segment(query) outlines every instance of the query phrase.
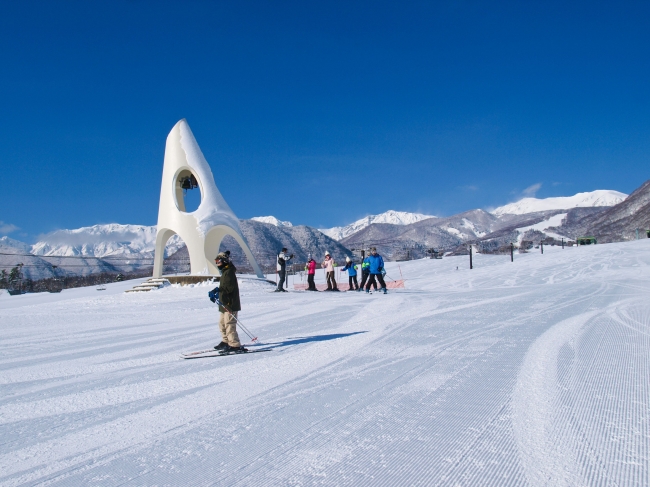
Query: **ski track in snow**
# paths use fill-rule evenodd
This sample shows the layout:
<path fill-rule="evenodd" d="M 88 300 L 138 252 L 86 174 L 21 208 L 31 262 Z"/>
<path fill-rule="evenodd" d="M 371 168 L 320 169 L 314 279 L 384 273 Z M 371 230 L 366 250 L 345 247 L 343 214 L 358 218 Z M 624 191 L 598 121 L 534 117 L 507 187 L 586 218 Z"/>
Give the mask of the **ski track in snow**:
<path fill-rule="evenodd" d="M 649 485 L 650 337 L 650 240 L 565 250 L 547 246 L 544 255 L 533 253 L 514 256 L 474 256 L 475 270 L 469 271 L 465 257 L 386 264 L 389 275 L 405 274 L 407 288 L 386 295 L 358 293 L 268 293 L 270 286 L 241 279 L 242 319 L 274 352 L 186 361 L 179 353 L 207 348 L 219 341 L 216 308 L 206 299 L 209 286 L 173 287 L 142 294 L 123 294 L 133 283 L 114 283 L 102 294 L 87 289 L 67 290 L 59 295 L 0 296 L 0 485 L 212 485 L 216 486 L 321 485 L 426 486 L 467 485 L 521 486 Z"/>

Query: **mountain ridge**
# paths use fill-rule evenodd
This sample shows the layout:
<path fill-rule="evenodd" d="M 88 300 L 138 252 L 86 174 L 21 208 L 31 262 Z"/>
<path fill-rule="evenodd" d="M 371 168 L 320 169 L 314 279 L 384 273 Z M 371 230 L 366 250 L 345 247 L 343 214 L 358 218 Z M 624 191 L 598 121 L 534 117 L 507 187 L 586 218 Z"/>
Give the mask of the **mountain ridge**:
<path fill-rule="evenodd" d="M 602 242 L 633 238 L 635 228 L 644 228 L 650 224 L 650 181 L 646 181 L 640 188 L 614 206 L 594 206 L 554 209 L 521 214 L 502 212 L 497 214 L 477 209 L 446 217 L 391 211 L 358 220 L 345 227 L 334 227 L 340 231 L 345 228 L 352 232 L 339 240 L 334 239 L 315 228 L 303 225 L 295 226 L 271 216 L 240 220 L 242 230 L 260 264 L 267 269 L 273 269 L 277 253 L 283 246 L 296 255 L 296 261 L 305 260 L 310 253 L 318 260 L 327 250 L 339 260 L 352 255 L 349 249 L 364 249 L 374 245 L 387 260 L 426 256 L 428 248 L 461 249 L 468 242 L 475 242 L 487 251 L 501 248 L 513 242 L 572 239 L 578 234 L 596 233 Z M 69 267 L 71 274 L 89 274 L 96 269 L 105 272 L 141 270 L 150 265 L 155 249 L 156 226 L 128 225 L 114 223 L 51 232 L 32 245 L 7 237 L 0 237 L 0 247 L 5 253 L 2 260 L 4 267 L 17 265 L 19 254 L 33 254 L 24 258 L 25 270 L 33 267 L 29 274 L 38 276 L 37 267 L 44 267 L 48 278 L 52 273 L 52 265 L 60 267 L 57 272 L 62 273 Z M 175 236 L 168 242 L 165 261 L 178 272 L 187 272 L 187 258 L 183 253 L 185 246 L 181 239 Z M 611 195 L 611 191 L 603 190 L 599 192 L 583 193 L 562 199 L 550 199 L 553 204 L 575 203 L 576 197 L 593 205 L 603 193 Z M 236 242 L 225 239 L 221 247 L 231 249 L 238 266 L 247 271 L 248 263 Z M 82 258 L 73 267 L 70 263 L 73 257 Z"/>
<path fill-rule="evenodd" d="M 323 233 L 336 240 L 341 240 L 361 230 L 374 223 L 380 224 L 380 223 L 401 225 L 405 225 L 432 218 L 437 218 L 436 216 L 417 213 L 404 212 L 393 210 L 389 210 L 383 213 L 375 215 L 369 215 L 345 226 L 338 227 L 334 227 L 327 229 L 318 229 Z"/>
<path fill-rule="evenodd" d="M 628 195 L 614 190 L 594 190 L 596 191 L 578 193 L 572 196 L 562 197 L 554 197 L 539 199 L 530 197 L 521 199 L 516 202 L 499 207 L 490 212 L 496 215 L 501 216 L 507 214 L 514 214 L 518 215 L 551 210 L 566 210 L 577 207 L 591 207 L 612 206 L 619 203 L 629 196 Z"/>

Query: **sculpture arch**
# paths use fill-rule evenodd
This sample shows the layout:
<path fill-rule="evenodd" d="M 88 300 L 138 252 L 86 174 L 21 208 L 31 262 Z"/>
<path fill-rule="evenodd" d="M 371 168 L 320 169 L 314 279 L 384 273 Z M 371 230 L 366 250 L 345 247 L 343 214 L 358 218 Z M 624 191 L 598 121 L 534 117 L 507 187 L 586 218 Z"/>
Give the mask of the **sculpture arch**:
<path fill-rule="evenodd" d="M 186 120 L 182 119 L 172 129 L 167 137 L 162 179 L 154 262 L 153 277 L 162 277 L 165 244 L 172 236 L 177 233 L 187 245 L 192 275 L 216 275 L 220 274 L 213 262 L 224 236 L 229 235 L 236 240 L 243 250 L 258 277 L 264 277 L 241 231 L 238 219 L 227 204 L 217 188 L 212 172 L 196 141 Z M 189 174 L 193 175 L 201 192 L 201 201 L 197 209 L 191 212 L 185 212 L 182 183 Z"/>

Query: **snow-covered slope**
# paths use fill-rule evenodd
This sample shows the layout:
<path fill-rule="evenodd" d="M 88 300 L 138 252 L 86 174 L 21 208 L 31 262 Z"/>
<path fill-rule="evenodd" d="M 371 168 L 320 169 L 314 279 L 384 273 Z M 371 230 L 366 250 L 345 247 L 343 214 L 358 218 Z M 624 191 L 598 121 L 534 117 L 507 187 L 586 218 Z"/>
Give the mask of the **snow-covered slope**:
<path fill-rule="evenodd" d="M 60 294 L 0 295 L 0 485 L 101 486 L 135 485 L 312 486 L 532 486 L 647 485 L 650 474 L 649 448 L 650 374 L 650 273 L 650 239 L 562 250 L 551 246 L 544 253 L 516 254 L 513 264 L 507 256 L 474 254 L 474 270 L 469 270 L 467 256 L 386 264 L 387 276 L 404 276 L 408 288 L 384 294 L 291 292 L 278 296 L 268 283 L 240 278 L 242 310 L 239 317 L 262 343 L 251 345 L 243 332 L 239 335 L 251 349 L 269 347 L 271 352 L 185 361 L 179 358 L 181 352 L 210 348 L 220 341 L 215 307 L 205 296 L 212 286 L 172 287 L 136 295 L 123 293 L 133 282 L 109 284 L 100 294 L 94 288 L 66 289 Z"/>
<path fill-rule="evenodd" d="M 624 200 L 629 195 L 613 190 L 595 190 L 597 191 L 579 193 L 573 196 L 565 197 L 555 197 L 542 199 L 534 198 L 524 198 L 516 202 L 499 207 L 491 212 L 498 216 L 506 214 L 516 214 L 518 215 L 542 211 L 566 209 L 580 207 L 613 206 Z"/>
<path fill-rule="evenodd" d="M 31 245 L 11 238 L 6 236 L 0 238 L 0 249 L 7 250 L 11 249 L 17 253 L 19 252 L 24 253 L 31 253 Z"/>
<path fill-rule="evenodd" d="M 58 230 L 42 237 L 40 241 L 32 246 L 31 250 L 35 255 L 84 256 L 102 257 L 119 255 L 130 256 L 151 256 L 155 250 L 156 226 L 129 225 L 115 224 L 105 224 L 71 230 Z M 166 250 L 166 255 L 171 255 L 184 245 L 181 239 L 177 236 L 173 236 L 169 241 Z"/>
<path fill-rule="evenodd" d="M 354 222 L 346 226 L 340 227 L 335 227 L 327 229 L 318 229 L 324 234 L 336 240 L 341 240 L 365 228 L 374 223 L 385 223 L 399 225 L 406 225 L 431 218 L 436 218 L 435 216 L 416 213 L 403 212 L 390 210 L 378 215 L 370 215 Z"/>
<path fill-rule="evenodd" d="M 251 220 L 274 225 L 280 227 L 293 227 L 292 223 L 288 221 L 282 221 L 273 216 L 263 216 L 261 217 L 255 217 L 251 218 Z"/>

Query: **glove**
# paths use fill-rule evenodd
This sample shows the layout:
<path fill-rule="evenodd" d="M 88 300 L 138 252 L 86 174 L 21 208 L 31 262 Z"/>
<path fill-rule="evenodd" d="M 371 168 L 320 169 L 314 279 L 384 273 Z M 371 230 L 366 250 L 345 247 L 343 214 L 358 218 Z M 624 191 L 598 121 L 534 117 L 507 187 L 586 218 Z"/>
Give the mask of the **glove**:
<path fill-rule="evenodd" d="M 354 270 L 357 270 L 358 268 L 356 264 L 354 267 Z"/>
<path fill-rule="evenodd" d="M 381 267 L 378 267 L 378 269 L 380 272 L 383 271 L 383 267 L 379 266 Z"/>
<path fill-rule="evenodd" d="M 292 259 L 294 256 L 294 254 L 290 254 L 290 257 L 288 258 Z"/>
<path fill-rule="evenodd" d="M 216 288 L 209 292 L 208 295 L 210 300 L 214 303 L 218 300 L 219 288 L 220 287 L 216 287 Z"/>

